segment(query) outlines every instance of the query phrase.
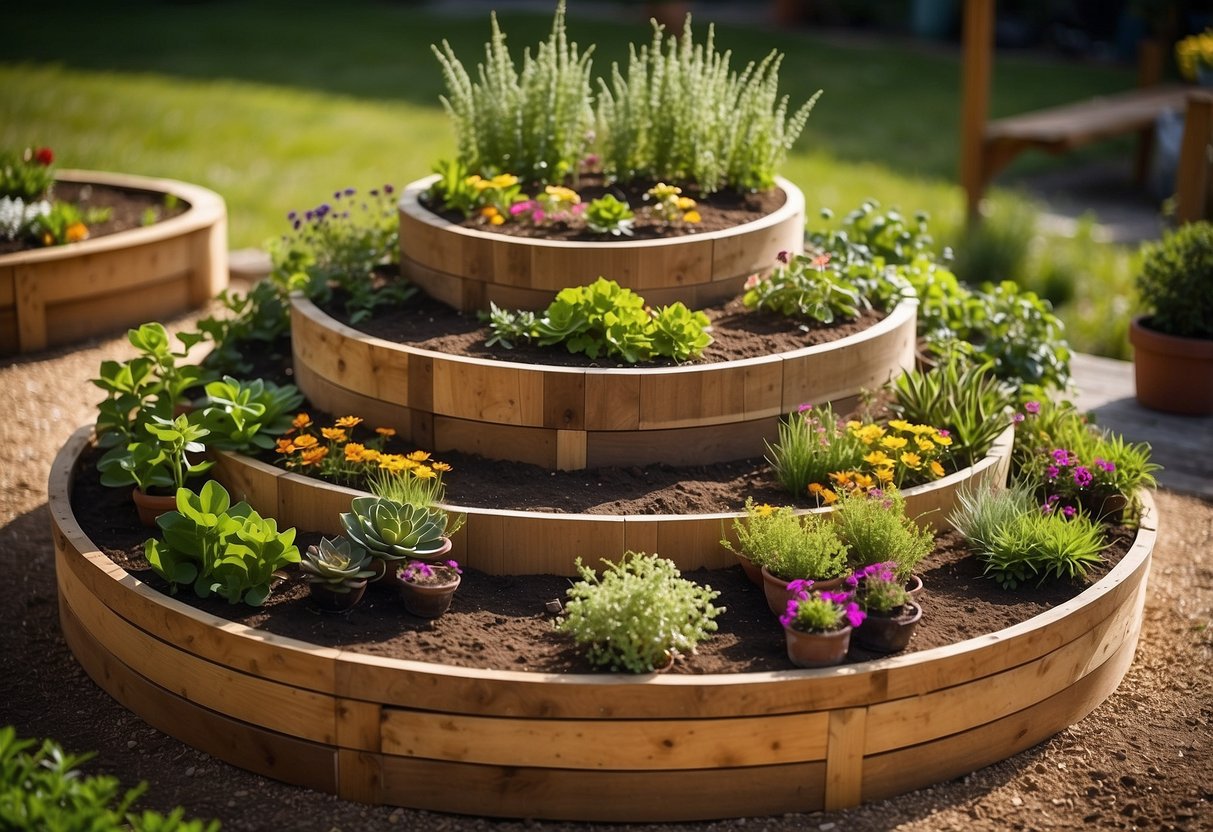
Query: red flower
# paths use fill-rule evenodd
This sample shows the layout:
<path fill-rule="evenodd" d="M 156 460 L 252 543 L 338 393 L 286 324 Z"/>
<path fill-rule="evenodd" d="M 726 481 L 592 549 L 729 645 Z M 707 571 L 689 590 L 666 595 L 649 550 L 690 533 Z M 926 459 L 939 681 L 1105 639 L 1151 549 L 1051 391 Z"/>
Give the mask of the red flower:
<path fill-rule="evenodd" d="M 34 155 L 35 161 L 44 166 L 48 166 L 54 162 L 54 155 L 51 149 L 47 147 L 42 147 L 37 149 Z"/>

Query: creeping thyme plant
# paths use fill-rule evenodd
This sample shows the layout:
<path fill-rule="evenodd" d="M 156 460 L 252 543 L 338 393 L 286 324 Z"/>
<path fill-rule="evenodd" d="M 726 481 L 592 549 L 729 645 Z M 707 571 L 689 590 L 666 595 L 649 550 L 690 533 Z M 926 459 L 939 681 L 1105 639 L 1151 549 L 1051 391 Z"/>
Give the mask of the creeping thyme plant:
<path fill-rule="evenodd" d="M 619 562 L 603 561 L 602 574 L 597 574 L 578 559 L 576 564 L 580 578 L 569 590 L 565 613 L 555 624 L 557 630 L 570 636 L 584 649 L 591 664 L 634 673 L 650 672 L 662 667 L 675 655 L 694 653 L 698 643 L 707 639 L 718 628 L 715 620 L 725 609 L 712 604 L 719 592 L 681 577 L 675 563 L 655 555 L 627 552 Z"/>

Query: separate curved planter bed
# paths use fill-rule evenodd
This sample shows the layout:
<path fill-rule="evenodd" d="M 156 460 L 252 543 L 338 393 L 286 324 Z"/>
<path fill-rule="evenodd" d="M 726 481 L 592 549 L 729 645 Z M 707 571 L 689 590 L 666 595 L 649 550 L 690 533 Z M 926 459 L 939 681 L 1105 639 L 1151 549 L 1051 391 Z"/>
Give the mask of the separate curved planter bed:
<path fill-rule="evenodd" d="M 555 293 L 568 286 L 590 284 L 601 275 L 637 292 L 653 307 L 679 301 L 698 309 L 737 296 L 747 276 L 770 273 L 781 250 L 797 253 L 803 250 L 804 200 L 802 192 L 790 182 L 778 177 L 775 182 L 786 198 L 782 206 L 762 219 L 727 229 L 662 239 L 599 242 L 551 240 L 511 236 L 456 225 L 423 207 L 418 199 L 438 177 L 432 176 L 407 185 L 400 201 L 401 272 L 433 297 L 465 312 L 489 309 L 490 301 L 506 308 L 544 309 Z"/>
<path fill-rule="evenodd" d="M 1147 494 L 1144 523 L 1130 552 L 1109 574 L 1072 600 L 1017 626 L 949 646 L 868 663 L 835 668 L 721 675 L 562 675 L 473 669 L 383 658 L 286 639 L 208 615 L 148 587 L 107 559 L 83 534 L 70 511 L 69 485 L 89 432 L 81 429 L 64 447 L 52 468 L 49 485 L 62 628 L 72 651 L 96 683 L 149 724 L 223 760 L 265 775 L 353 800 L 478 815 L 616 822 L 693 820 L 844 808 L 954 778 L 1030 747 L 1080 719 L 1112 693 L 1132 661 L 1140 627 L 1155 526 L 1153 505 Z"/>
<path fill-rule="evenodd" d="M 742 514 L 729 512 L 692 515 L 627 515 L 539 512 L 447 505 L 449 511 L 466 514 L 466 528 L 453 538 L 452 558 L 489 574 L 558 574 L 576 576 L 575 558 L 594 564 L 601 558 L 616 560 L 626 550 L 660 553 L 684 570 L 723 568 L 735 564 L 736 558 L 718 543 L 724 534 L 735 540 L 731 522 Z M 351 499 L 364 493 L 291 472 L 242 455 L 215 451 L 212 473 L 236 499 L 246 500 L 261 514 L 276 517 L 280 525 L 332 535 L 343 533 L 337 516 L 350 508 Z M 1008 475 L 1014 428 L 1009 426 L 995 443 L 988 455 L 976 464 L 931 483 L 904 490 L 907 514 L 935 527 L 942 527 L 955 505 L 959 489 L 984 484 L 1005 484 Z"/>
<path fill-rule="evenodd" d="M 554 366 L 474 358 L 421 349 L 367 335 L 336 320 L 299 294 L 292 298 L 291 326 L 296 383 L 312 403 L 332 413 L 350 413 L 392 428 L 421 446 L 439 452 L 451 449 L 562 470 L 652 464 L 701 464 L 762 455 L 765 441 L 775 439 L 779 418 L 801 404 L 837 401 L 880 386 L 913 365 L 917 302 L 905 299 L 886 317 L 863 332 L 831 342 L 758 358 L 672 367 L 611 369 Z"/>
<path fill-rule="evenodd" d="M 150 226 L 123 231 L 70 244 L 0 255 L 0 354 L 23 353 L 60 345 L 172 315 L 204 305 L 228 284 L 226 210 L 222 197 L 207 189 L 182 182 L 129 175 L 83 171 L 61 171 L 56 174 L 59 181 L 101 185 L 162 195 L 172 194 L 189 207 L 183 213 Z"/>

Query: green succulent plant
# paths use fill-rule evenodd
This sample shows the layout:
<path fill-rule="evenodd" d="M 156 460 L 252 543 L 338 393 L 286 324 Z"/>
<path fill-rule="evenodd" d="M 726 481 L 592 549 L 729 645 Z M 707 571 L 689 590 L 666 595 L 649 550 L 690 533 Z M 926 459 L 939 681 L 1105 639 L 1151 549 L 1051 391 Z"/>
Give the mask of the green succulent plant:
<path fill-rule="evenodd" d="M 339 537 L 331 539 L 322 537 L 319 545 L 307 546 L 300 567 L 309 583 L 321 584 L 332 592 L 346 593 L 358 587 L 359 583 L 375 574 L 369 567 L 371 558 L 362 547 L 351 544 L 349 540 Z"/>
<path fill-rule="evenodd" d="M 436 555 L 443 550 L 448 518 L 446 512 L 436 508 L 428 508 L 398 503 L 384 498 L 367 496 L 354 498 L 351 504 L 351 511 L 340 515 L 342 525 L 351 541 L 363 547 L 373 557 L 391 562 L 412 558 L 424 559 Z"/>

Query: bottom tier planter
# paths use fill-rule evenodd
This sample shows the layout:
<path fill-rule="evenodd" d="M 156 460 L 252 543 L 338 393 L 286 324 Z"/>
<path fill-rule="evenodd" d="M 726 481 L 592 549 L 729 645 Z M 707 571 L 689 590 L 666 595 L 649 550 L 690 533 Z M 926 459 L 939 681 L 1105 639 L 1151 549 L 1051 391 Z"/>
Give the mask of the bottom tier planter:
<path fill-rule="evenodd" d="M 1152 502 L 1146 494 L 1142 527 L 1130 552 L 1106 576 L 1075 598 L 1021 624 L 946 647 L 847 667 L 705 676 L 535 673 L 481 670 L 393 659 L 295 641 L 214 617 L 148 587 L 104 556 L 79 528 L 69 502 L 70 485 L 89 435 L 82 430 L 60 451 L 49 481 L 61 623 L 69 647 L 95 682 L 149 724 L 229 763 L 287 782 L 366 802 L 478 815 L 615 822 L 695 820 L 843 808 L 951 779 L 1022 751 L 1082 718 L 1113 692 L 1134 658 L 1156 528 Z"/>

